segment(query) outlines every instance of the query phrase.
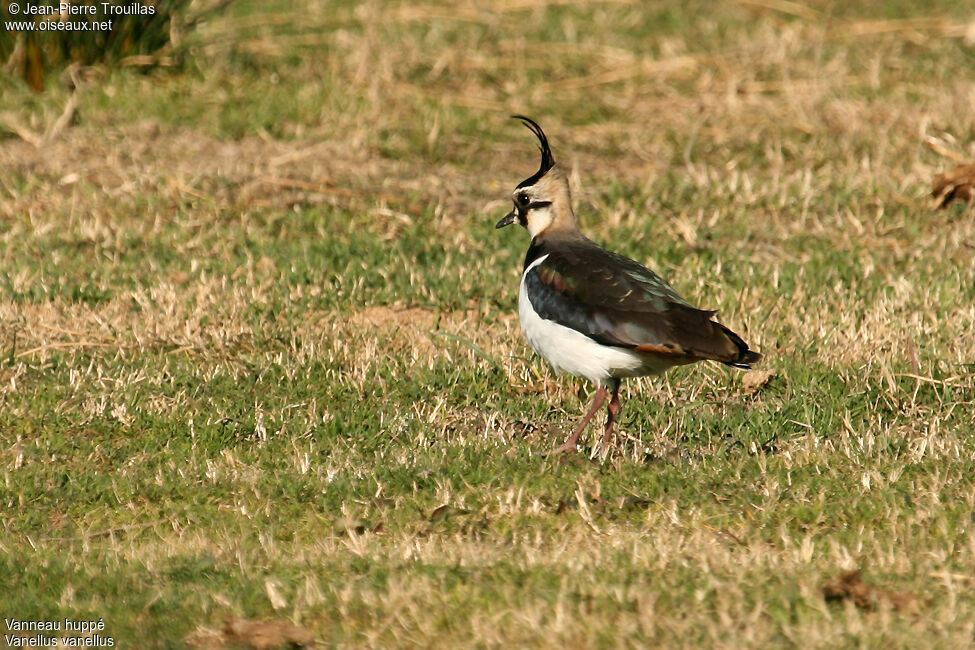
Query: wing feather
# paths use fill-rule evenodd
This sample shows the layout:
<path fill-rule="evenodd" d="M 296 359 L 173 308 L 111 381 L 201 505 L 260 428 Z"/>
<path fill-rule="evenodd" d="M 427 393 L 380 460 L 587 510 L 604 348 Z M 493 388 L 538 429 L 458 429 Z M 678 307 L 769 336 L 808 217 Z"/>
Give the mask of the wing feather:
<path fill-rule="evenodd" d="M 658 275 L 634 261 L 607 251 L 587 239 L 550 248 L 546 260 L 530 270 L 525 278 L 527 292 L 533 307 L 540 316 L 579 331 L 601 344 L 622 347 L 688 361 L 707 358 L 743 368 L 760 357 L 735 334 L 713 319 L 715 312 L 694 308 Z"/>

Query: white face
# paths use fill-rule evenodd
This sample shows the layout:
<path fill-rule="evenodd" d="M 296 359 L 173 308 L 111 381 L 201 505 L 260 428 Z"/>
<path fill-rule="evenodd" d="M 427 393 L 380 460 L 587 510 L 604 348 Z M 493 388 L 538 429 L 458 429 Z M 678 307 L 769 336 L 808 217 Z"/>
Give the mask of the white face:
<path fill-rule="evenodd" d="M 512 196 L 517 214 L 519 223 L 524 226 L 533 238 L 545 230 L 552 224 L 554 217 L 552 201 L 540 196 L 539 187 L 523 187 L 515 190 Z"/>

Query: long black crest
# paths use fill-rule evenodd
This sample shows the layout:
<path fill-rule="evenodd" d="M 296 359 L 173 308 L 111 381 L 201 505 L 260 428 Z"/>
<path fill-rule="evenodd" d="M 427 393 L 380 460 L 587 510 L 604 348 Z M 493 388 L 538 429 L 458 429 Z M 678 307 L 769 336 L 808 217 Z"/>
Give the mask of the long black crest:
<path fill-rule="evenodd" d="M 518 187 L 528 186 L 532 185 L 554 166 L 555 162 L 548 140 L 540 126 L 531 119 L 521 115 L 513 115 L 512 118 L 520 120 L 539 140 L 539 148 L 541 152 L 541 162 L 538 172 L 518 185 Z"/>

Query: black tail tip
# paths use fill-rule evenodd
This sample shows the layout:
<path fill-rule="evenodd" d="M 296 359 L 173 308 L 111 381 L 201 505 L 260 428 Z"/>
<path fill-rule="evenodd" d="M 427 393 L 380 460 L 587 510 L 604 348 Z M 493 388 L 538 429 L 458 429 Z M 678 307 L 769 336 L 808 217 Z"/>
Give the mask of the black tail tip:
<path fill-rule="evenodd" d="M 746 370 L 751 369 L 753 363 L 756 363 L 763 358 L 761 354 L 746 348 L 740 355 L 738 359 L 725 363 L 732 367 Z"/>
<path fill-rule="evenodd" d="M 727 365 L 741 369 L 750 369 L 752 363 L 756 363 L 762 359 L 762 355 L 755 351 L 750 350 L 744 340 L 732 331 L 723 325 L 719 325 L 723 331 L 738 349 L 738 355 L 735 359 L 723 362 Z"/>

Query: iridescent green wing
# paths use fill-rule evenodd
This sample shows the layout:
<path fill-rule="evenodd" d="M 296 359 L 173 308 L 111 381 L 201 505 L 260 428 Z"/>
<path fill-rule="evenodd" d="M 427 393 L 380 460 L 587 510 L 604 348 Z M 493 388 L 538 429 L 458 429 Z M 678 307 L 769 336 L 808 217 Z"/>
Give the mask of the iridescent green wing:
<path fill-rule="evenodd" d="M 634 261 L 607 251 L 585 239 L 578 242 L 564 243 L 539 252 L 547 255 L 544 262 L 534 267 L 525 278 L 528 295 L 534 309 L 540 316 L 576 330 L 602 344 L 630 348 L 678 357 L 712 359 L 729 362 L 741 355 L 739 344 L 728 335 L 726 328 L 711 320 L 715 312 L 695 309 L 658 275 Z"/>

